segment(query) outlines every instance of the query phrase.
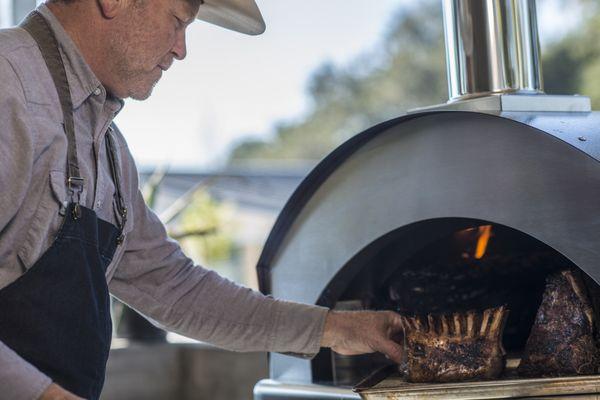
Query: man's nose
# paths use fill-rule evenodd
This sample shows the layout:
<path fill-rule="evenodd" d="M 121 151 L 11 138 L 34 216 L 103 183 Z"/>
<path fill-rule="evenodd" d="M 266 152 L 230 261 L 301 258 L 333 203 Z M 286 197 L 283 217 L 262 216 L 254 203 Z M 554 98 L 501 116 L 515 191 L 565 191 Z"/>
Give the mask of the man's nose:
<path fill-rule="evenodd" d="M 176 36 L 176 40 L 172 49 L 172 53 L 174 54 L 174 58 L 178 60 L 182 60 L 186 57 L 187 53 L 186 42 L 186 35 L 185 30 L 181 30 Z"/>

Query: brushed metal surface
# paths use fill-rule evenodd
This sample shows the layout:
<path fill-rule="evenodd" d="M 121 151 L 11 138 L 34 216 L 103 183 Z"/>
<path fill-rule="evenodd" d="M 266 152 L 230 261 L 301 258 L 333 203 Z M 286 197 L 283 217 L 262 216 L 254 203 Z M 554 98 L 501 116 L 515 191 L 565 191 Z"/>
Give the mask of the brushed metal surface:
<path fill-rule="evenodd" d="M 443 0 L 444 22 L 446 46 L 447 69 L 450 101 L 493 93 L 518 92 L 539 93 L 543 91 L 535 0 Z"/>
<path fill-rule="evenodd" d="M 355 400 L 360 399 L 360 396 L 349 389 L 320 385 L 304 384 L 289 384 L 267 379 L 258 382 L 254 389 L 254 400 L 284 400 L 288 399 L 321 400 Z"/>
<path fill-rule="evenodd" d="M 482 114 L 453 112 L 425 116 L 391 127 L 365 144 L 334 170 L 309 199 L 287 231 L 271 264 L 272 293 L 277 297 L 314 303 L 324 286 L 353 255 L 381 236 L 397 228 L 421 221 L 447 217 L 471 218 L 498 223 L 517 229 L 553 247 L 587 272 L 596 280 L 600 280 L 600 219 L 600 162 L 600 135 L 597 115 L 593 118 L 554 115 L 510 114 L 521 122 Z M 579 141 L 580 135 L 587 135 L 588 141 Z M 529 125 L 550 131 L 545 132 Z"/>
<path fill-rule="evenodd" d="M 408 113 L 416 113 L 430 111 L 463 111 L 486 112 L 498 113 L 503 112 L 591 112 L 591 102 L 589 97 L 583 96 L 557 95 L 533 94 L 494 94 L 481 97 L 463 99 L 446 103 L 413 109 L 408 111 Z"/>

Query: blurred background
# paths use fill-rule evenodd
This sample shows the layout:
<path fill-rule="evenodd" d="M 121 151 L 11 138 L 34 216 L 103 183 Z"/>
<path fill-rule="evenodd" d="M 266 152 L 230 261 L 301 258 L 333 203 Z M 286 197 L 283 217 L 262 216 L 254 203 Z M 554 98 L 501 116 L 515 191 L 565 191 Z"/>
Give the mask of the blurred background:
<path fill-rule="evenodd" d="M 138 164 L 146 198 L 187 252 L 198 263 L 247 286 L 257 288 L 255 265 L 272 224 L 291 193 L 313 166 L 338 145 L 364 129 L 416 107 L 446 102 L 447 88 L 440 0 L 302 0 L 258 0 L 268 29 L 260 37 L 249 37 L 199 22 L 188 27 L 188 58 L 183 62 L 176 62 L 156 87 L 151 98 L 144 102 L 129 101 L 117 119 Z M 252 384 L 267 374 L 265 354 L 233 355 L 169 334 L 166 340 L 178 346 L 165 346 L 165 334 L 115 304 L 116 338 L 104 398 L 228 398 L 251 398 Z M 600 109 L 600 3 L 594 0 L 537 0 L 545 92 L 556 94 L 583 94 L 591 97 L 594 109 Z M 0 0 L 0 26 L 13 26 L 41 1 L 31 0 Z M 157 361 L 155 370 L 147 371 L 160 352 L 147 353 L 145 346 L 151 343 L 160 346 L 166 357 Z"/>

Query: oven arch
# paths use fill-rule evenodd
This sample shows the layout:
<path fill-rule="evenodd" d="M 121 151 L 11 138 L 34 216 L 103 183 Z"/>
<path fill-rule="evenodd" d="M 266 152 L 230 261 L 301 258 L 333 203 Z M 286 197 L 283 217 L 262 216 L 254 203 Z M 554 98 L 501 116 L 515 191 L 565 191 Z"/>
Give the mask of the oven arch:
<path fill-rule="evenodd" d="M 261 290 L 278 298 L 313 304 L 317 303 L 324 289 L 351 257 L 380 237 L 396 229 L 419 221 L 446 218 L 468 218 L 495 222 L 515 229 L 541 241 L 567 257 L 594 279 L 600 281 L 600 120 L 596 113 L 508 113 L 497 115 L 468 112 L 436 112 L 410 115 L 386 122 L 357 135 L 328 156 L 300 185 L 280 215 L 265 246 L 257 267 Z M 272 378 L 306 382 L 311 369 L 309 362 L 273 353 L 271 360 Z M 584 134 L 586 141 L 578 140 Z"/>

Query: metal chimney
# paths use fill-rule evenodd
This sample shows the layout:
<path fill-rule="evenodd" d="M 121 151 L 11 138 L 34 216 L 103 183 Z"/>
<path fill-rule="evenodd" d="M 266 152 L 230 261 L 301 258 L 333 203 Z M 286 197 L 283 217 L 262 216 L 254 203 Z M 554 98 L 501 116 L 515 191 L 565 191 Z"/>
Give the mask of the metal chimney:
<path fill-rule="evenodd" d="M 588 97 L 574 95 L 546 95 L 543 90 L 540 45 L 538 33 L 535 0 L 442 0 L 445 35 L 449 101 L 443 104 L 409 110 L 409 113 L 436 110 L 458 110 L 494 113 L 508 111 L 541 112 L 591 112 L 591 103 Z"/>
<path fill-rule="evenodd" d="M 499 93 L 510 93 L 519 92 L 532 94 L 543 93 L 538 31 L 537 26 L 535 0 L 443 0 L 443 8 L 449 93 L 450 101 Z"/>

